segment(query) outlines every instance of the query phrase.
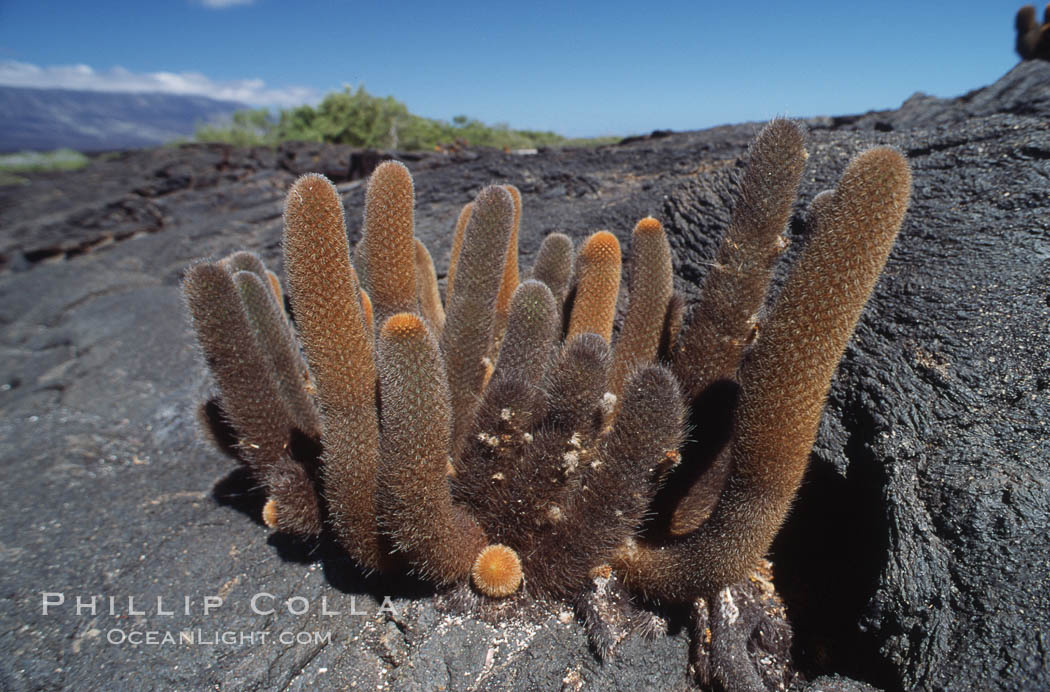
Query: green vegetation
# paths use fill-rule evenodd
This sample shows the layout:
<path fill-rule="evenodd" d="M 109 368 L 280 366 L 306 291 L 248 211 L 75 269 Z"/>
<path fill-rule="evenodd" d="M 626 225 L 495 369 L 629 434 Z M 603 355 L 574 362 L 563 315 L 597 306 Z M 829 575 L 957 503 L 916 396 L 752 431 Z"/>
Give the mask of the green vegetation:
<path fill-rule="evenodd" d="M 452 123 L 411 114 L 405 105 L 391 96 L 379 97 L 371 95 L 361 86 L 354 92 L 348 86 L 342 92 L 329 93 L 317 107 L 306 105 L 282 111 L 275 117 L 266 109 L 236 111 L 229 127 L 199 126 L 195 136 L 198 141 L 228 143 L 241 146 L 272 145 L 291 140 L 338 143 L 361 147 L 406 150 L 419 150 L 462 145 L 515 149 L 543 147 L 592 146 L 618 141 L 617 137 L 570 139 L 552 132 L 513 130 L 507 124 L 488 125 L 463 115 L 453 118 Z"/>
<path fill-rule="evenodd" d="M 205 142 L 219 142 L 242 146 L 251 146 L 275 144 L 277 142 L 275 124 L 271 118 L 269 111 L 265 109 L 243 110 L 234 112 L 232 123 L 227 126 L 197 125 L 195 136 L 195 140 Z"/>
<path fill-rule="evenodd" d="M 30 183 L 29 179 L 17 174 L 31 172 L 73 170 L 84 167 L 90 161 L 86 156 L 72 149 L 65 148 L 47 152 L 26 151 L 0 155 L 0 186 L 20 185 Z"/>
<path fill-rule="evenodd" d="M 84 167 L 88 162 L 88 158 L 79 152 L 66 148 L 46 152 L 25 151 L 11 154 L 0 155 L 0 172 L 12 173 L 17 172 L 34 172 L 60 170 L 74 170 Z"/>

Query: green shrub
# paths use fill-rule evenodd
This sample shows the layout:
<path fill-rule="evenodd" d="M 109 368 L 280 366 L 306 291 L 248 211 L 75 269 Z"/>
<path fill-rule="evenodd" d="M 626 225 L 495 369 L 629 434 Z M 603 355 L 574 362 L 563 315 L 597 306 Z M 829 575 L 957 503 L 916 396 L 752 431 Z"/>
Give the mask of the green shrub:
<path fill-rule="evenodd" d="M 198 141 L 209 142 L 220 142 L 240 146 L 272 145 L 277 142 L 275 123 L 269 111 L 265 108 L 236 111 L 233 115 L 232 122 L 227 126 L 210 125 L 202 124 L 197 127 L 194 138 Z"/>
<path fill-rule="evenodd" d="M 243 146 L 277 144 L 284 141 L 307 141 L 335 143 L 367 148 L 407 150 L 424 150 L 464 143 L 471 146 L 511 149 L 569 146 L 593 146 L 615 141 L 619 138 L 569 139 L 550 131 L 514 130 L 504 123 L 491 126 L 464 115 L 457 116 L 450 122 L 427 118 L 410 113 L 406 105 L 392 96 L 380 97 L 368 93 L 362 85 L 355 91 L 346 86 L 343 91 L 329 93 L 317 107 L 304 105 L 282 111 L 274 117 L 265 109 L 236 111 L 230 125 L 225 127 L 202 125 L 197 128 L 195 137 L 198 141 L 221 142 Z"/>
<path fill-rule="evenodd" d="M 86 166 L 89 160 L 83 153 L 67 148 L 63 148 L 48 152 L 25 151 L 11 154 L 0 155 L 0 171 L 9 172 L 32 172 L 62 170 L 74 170 Z"/>

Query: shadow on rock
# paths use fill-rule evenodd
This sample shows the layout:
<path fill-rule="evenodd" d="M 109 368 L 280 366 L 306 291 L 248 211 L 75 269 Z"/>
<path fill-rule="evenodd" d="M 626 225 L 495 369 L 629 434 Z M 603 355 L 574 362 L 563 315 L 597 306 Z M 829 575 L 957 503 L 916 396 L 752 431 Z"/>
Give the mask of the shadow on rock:
<path fill-rule="evenodd" d="M 852 456 L 848 477 L 844 477 L 828 464 L 812 458 L 792 512 L 773 546 L 772 557 L 777 588 L 784 600 L 794 631 L 793 657 L 800 670 L 809 678 L 831 673 L 847 675 L 887 689 L 900 687 L 892 669 L 879 654 L 879 642 L 870 634 L 861 631 L 857 624 L 875 591 L 888 554 L 882 491 L 885 481 L 874 459 L 869 455 Z"/>

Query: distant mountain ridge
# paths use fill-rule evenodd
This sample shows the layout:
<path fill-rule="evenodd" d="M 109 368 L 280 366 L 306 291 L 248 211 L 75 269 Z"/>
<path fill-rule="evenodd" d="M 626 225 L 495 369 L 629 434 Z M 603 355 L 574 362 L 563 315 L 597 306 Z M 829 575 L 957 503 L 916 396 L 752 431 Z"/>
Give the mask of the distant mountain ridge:
<path fill-rule="evenodd" d="M 227 118 L 236 110 L 246 108 L 246 104 L 230 101 L 221 101 L 202 96 L 159 93 L 129 93 L 0 86 L 0 152 L 27 150 L 48 150 L 65 147 L 83 151 L 96 151 L 156 146 L 176 138 L 191 136 L 199 122 L 210 122 Z"/>

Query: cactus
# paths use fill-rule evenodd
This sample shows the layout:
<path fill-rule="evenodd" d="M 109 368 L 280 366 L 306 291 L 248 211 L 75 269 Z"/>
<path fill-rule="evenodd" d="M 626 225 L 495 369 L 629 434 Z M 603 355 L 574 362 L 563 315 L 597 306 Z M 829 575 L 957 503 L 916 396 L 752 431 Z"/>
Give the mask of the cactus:
<path fill-rule="evenodd" d="M 574 251 L 571 239 L 562 233 L 552 233 L 544 238 L 531 274 L 531 278 L 545 283 L 559 303 L 563 304 L 567 297 L 573 273 Z"/>
<path fill-rule="evenodd" d="M 378 477 L 377 509 L 381 525 L 397 549 L 427 578 L 438 583 L 452 583 L 469 575 L 475 558 L 486 545 L 480 528 L 467 512 L 453 503 L 447 480 L 452 415 L 447 378 L 436 340 L 421 318 L 411 313 L 399 313 L 389 318 L 381 328 L 377 351 L 380 388 L 383 397 L 381 458 Z"/>
<path fill-rule="evenodd" d="M 472 579 L 477 589 L 486 595 L 495 598 L 502 598 L 510 595 L 517 591 L 522 582 L 523 574 L 521 564 L 517 554 L 514 550 L 506 546 L 497 544 L 488 546 L 481 552 L 472 568 Z"/>
<path fill-rule="evenodd" d="M 348 552 L 365 568 L 377 568 L 388 562 L 380 545 L 375 504 L 376 476 L 379 459 L 379 431 L 376 404 L 376 377 L 371 329 L 366 326 L 357 277 L 350 260 L 341 200 L 333 185 L 322 176 L 308 173 L 293 184 L 286 201 L 284 247 L 292 303 L 311 373 L 315 379 L 324 421 L 322 468 L 324 490 L 335 535 Z"/>
<path fill-rule="evenodd" d="M 447 275 L 446 296 L 446 304 L 451 302 L 454 281 L 460 253 L 461 251 L 466 227 L 471 217 L 474 206 L 473 202 L 469 202 L 463 207 L 458 217 L 454 230 L 451 250 L 449 267 Z"/>
<path fill-rule="evenodd" d="M 545 372 L 549 355 L 558 334 L 559 314 L 556 300 L 548 287 L 539 281 L 529 280 L 516 287 L 508 312 L 509 326 L 499 350 L 494 373 L 495 377 L 517 373 L 530 385 L 536 384 Z"/>
<path fill-rule="evenodd" d="M 511 232 L 504 261 L 503 274 L 495 307 L 494 344 L 497 349 L 506 329 L 512 296 L 519 283 L 518 240 L 522 211 L 522 200 L 520 191 L 514 185 L 503 185 L 510 195 L 514 206 Z"/>
<path fill-rule="evenodd" d="M 615 236 L 607 231 L 599 231 L 588 238 L 581 249 L 577 258 L 577 283 L 568 330 L 568 338 L 587 333 L 596 333 L 610 343 L 621 276 L 621 251 L 619 243 Z"/>
<path fill-rule="evenodd" d="M 272 525 L 290 533 L 316 535 L 322 530 L 320 508 L 314 487 L 312 459 L 292 459 L 290 445 L 296 433 L 313 438 L 321 432 L 317 413 L 307 395 L 298 354 L 288 337 L 287 326 L 276 315 L 276 306 L 268 288 L 263 286 L 258 274 L 243 270 L 231 275 L 247 253 L 231 262 L 203 263 L 190 268 L 184 280 L 184 293 L 203 354 L 218 382 L 222 412 L 237 435 L 237 453 L 245 461 L 257 481 L 267 488 L 272 501 L 270 512 Z"/>
<path fill-rule="evenodd" d="M 443 306 L 429 252 L 413 237 L 412 180 L 406 168 L 392 161 L 375 169 L 366 194 L 364 237 L 351 260 L 339 193 L 320 175 L 300 177 L 287 197 L 284 247 L 290 297 L 308 366 L 304 367 L 276 285 L 257 257 L 244 254 L 190 268 L 184 287 L 199 340 L 221 390 L 221 403 L 248 462 L 270 494 L 263 520 L 283 531 L 323 515 L 336 538 L 362 567 L 387 571 L 409 568 L 436 585 L 471 585 L 485 597 L 501 598 L 525 589 L 531 596 L 579 601 L 595 574 L 610 574 L 642 599 L 677 602 L 710 596 L 747 576 L 770 544 L 791 503 L 808 461 L 831 378 L 901 225 L 910 193 L 910 171 L 899 151 L 882 148 L 855 157 L 835 190 L 816 196 L 808 212 L 813 234 L 771 309 L 759 320 L 805 162 L 804 133 L 795 123 L 775 119 L 756 138 L 729 228 L 691 311 L 674 291 L 670 247 L 659 220 L 641 219 L 633 230 L 626 315 L 617 335 L 614 320 L 621 280 L 621 250 L 615 236 L 603 230 L 587 238 L 575 259 L 570 238 L 552 233 L 542 245 L 528 280 L 520 284 L 516 238 L 522 214 L 520 193 L 511 186 L 489 186 L 462 210 L 456 226 Z M 287 451 L 292 429 L 320 439 L 320 469 Z M 684 444 L 690 405 L 697 428 L 693 443 Z"/>
<path fill-rule="evenodd" d="M 655 361 L 657 357 L 666 316 L 673 292 L 673 273 L 670 247 L 662 226 L 658 220 L 648 217 L 638 222 L 632 234 L 632 254 L 629 290 L 630 300 L 614 353 L 609 391 L 619 397 L 628 375 L 637 365 Z"/>
<path fill-rule="evenodd" d="M 1050 3 L 1044 9 L 1044 17 L 1041 24 L 1037 19 L 1035 6 L 1028 5 L 1021 8 L 1016 15 L 1015 26 L 1017 35 L 1015 49 L 1022 60 L 1040 59 L 1045 60 L 1050 60 Z"/>
<path fill-rule="evenodd" d="M 399 312 L 416 312 L 418 303 L 415 270 L 415 242 L 413 237 L 414 191 L 411 175 L 402 163 L 387 160 L 379 165 L 372 174 L 366 195 L 362 242 L 363 263 L 368 267 L 368 283 L 364 288 L 371 298 L 377 324 L 382 324 L 387 317 Z"/>
<path fill-rule="evenodd" d="M 254 329 L 258 343 L 269 357 L 269 371 L 273 373 L 280 396 L 295 427 L 309 437 L 319 438 L 321 434 L 321 421 L 316 406 L 304 387 L 308 376 L 306 364 L 301 355 L 283 310 L 276 302 L 267 277 L 266 282 L 258 274 L 247 271 L 238 271 L 233 277 L 247 315 Z"/>
<path fill-rule="evenodd" d="M 906 159 L 895 149 L 881 148 L 863 153 L 850 163 L 832 197 L 818 196 L 815 208 L 816 230 L 792 271 L 739 374 L 741 394 L 732 436 L 730 472 L 709 519 L 687 536 L 658 543 L 634 542 L 623 549 L 618 562 L 628 586 L 652 598 L 677 602 L 715 594 L 720 589 L 744 578 L 769 546 L 785 516 L 806 467 L 832 377 L 861 312 L 889 254 L 908 205 L 912 180 Z"/>
<path fill-rule="evenodd" d="M 749 163 L 730 222 L 713 264 L 701 286 L 699 299 L 692 308 L 690 321 L 678 338 L 672 367 L 690 399 L 696 398 L 715 381 L 732 377 L 744 351 L 753 337 L 758 312 L 764 302 L 775 260 L 785 245 L 782 235 L 790 216 L 806 156 L 802 128 L 788 120 L 774 120 L 760 133 L 751 147 Z"/>
<path fill-rule="evenodd" d="M 670 528 L 676 536 L 694 531 L 708 517 L 729 471 L 727 420 L 717 421 L 717 416 L 733 410 L 737 394 L 736 372 L 743 354 L 755 337 L 759 311 L 764 303 L 776 259 L 787 244 L 782 234 L 789 219 L 806 158 L 802 127 L 790 121 L 777 119 L 765 126 L 751 146 L 749 162 L 728 228 L 719 247 L 713 266 L 703 280 L 698 301 L 692 306 L 687 326 L 677 336 L 671 360 L 673 369 L 701 421 L 692 454 L 687 455 L 695 473 L 706 466 L 701 476 L 668 491 L 682 496 L 676 502 Z"/>
<path fill-rule="evenodd" d="M 436 273 L 431 256 L 421 241 L 415 239 L 415 249 L 414 260 L 417 292 L 421 313 L 433 331 L 438 337 L 443 332 L 446 317 L 439 292 Z"/>
<path fill-rule="evenodd" d="M 491 262 L 493 257 L 505 258 L 513 222 L 513 199 L 504 187 L 490 186 L 480 192 L 475 201 L 464 231 L 464 237 L 457 264 L 457 278 L 455 290 L 448 301 L 445 328 L 442 334 L 441 346 L 446 359 L 453 412 L 453 452 L 460 450 L 471 425 L 478 397 L 486 377 L 486 363 L 493 338 L 495 306 L 503 275 L 503 264 Z"/>

